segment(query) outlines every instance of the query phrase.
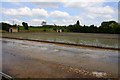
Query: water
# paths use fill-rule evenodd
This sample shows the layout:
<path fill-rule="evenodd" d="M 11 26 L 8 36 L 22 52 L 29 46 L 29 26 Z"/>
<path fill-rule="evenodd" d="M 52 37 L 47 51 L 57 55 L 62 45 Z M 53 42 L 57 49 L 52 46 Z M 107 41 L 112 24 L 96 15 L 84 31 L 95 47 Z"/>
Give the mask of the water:
<path fill-rule="evenodd" d="M 38 59 L 52 62 L 62 64 L 73 66 L 80 67 L 78 68 L 83 68 L 94 71 L 102 71 L 111 73 L 117 75 L 118 67 L 118 60 L 120 60 L 118 56 L 118 51 L 112 50 L 107 50 L 86 48 L 81 47 L 65 46 L 64 45 L 60 46 L 59 45 L 43 43 L 39 42 L 27 41 L 18 40 L 8 39 L 3 39 L 3 57 L 5 61 L 12 61 L 13 57 L 8 56 L 6 56 L 11 54 L 18 57 L 19 59 L 24 61 L 24 59 L 30 59 L 28 58 L 32 59 L 30 60 L 35 59 L 39 60 Z M 20 61 L 19 60 L 15 60 L 16 64 Z M 22 65 L 22 62 L 21 63 Z"/>

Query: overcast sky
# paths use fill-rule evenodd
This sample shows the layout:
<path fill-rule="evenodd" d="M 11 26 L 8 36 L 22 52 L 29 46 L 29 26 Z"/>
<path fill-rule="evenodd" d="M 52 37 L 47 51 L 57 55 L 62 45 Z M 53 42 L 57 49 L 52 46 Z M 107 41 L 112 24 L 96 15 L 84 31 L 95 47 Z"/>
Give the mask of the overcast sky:
<path fill-rule="evenodd" d="M 29 25 L 41 25 L 42 20 L 47 22 L 47 24 L 65 25 L 75 24 L 77 20 L 79 20 L 81 25 L 89 25 L 93 24 L 99 26 L 101 22 L 105 21 L 112 20 L 118 21 L 118 4 L 117 0 L 113 2 L 109 2 L 105 0 L 93 0 L 84 2 L 79 0 L 80 1 L 74 0 L 75 1 L 66 0 L 52 1 L 49 0 L 49 2 L 46 0 L 46 2 L 41 0 L 37 1 L 33 0 L 29 0 L 29 2 L 18 0 L 5 0 L 7 1 L 2 1 L 0 4 L 2 4 L 2 6 L 0 8 L 0 15 L 3 15 L 1 16 L 0 17 L 0 22 L 6 22 L 12 24 L 14 20 L 14 23 L 21 25 L 23 21 L 29 23 Z"/>

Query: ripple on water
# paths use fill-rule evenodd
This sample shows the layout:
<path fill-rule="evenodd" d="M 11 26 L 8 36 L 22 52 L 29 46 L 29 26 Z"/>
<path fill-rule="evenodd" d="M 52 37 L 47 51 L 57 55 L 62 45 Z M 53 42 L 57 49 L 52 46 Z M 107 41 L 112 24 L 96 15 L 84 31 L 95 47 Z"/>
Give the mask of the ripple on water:
<path fill-rule="evenodd" d="M 39 48 L 42 50 L 48 50 L 48 48 L 44 47 Z"/>

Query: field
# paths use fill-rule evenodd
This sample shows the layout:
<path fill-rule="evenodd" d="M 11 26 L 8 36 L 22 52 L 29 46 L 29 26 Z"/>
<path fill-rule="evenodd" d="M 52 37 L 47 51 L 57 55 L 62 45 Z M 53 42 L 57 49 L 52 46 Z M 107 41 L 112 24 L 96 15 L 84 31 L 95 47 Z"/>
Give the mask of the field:
<path fill-rule="evenodd" d="M 2 71 L 7 74 L 8 74 L 13 77 L 18 78 L 94 78 L 117 78 L 118 76 L 118 60 L 119 60 L 118 56 L 118 52 L 117 50 L 113 50 L 97 49 L 93 48 L 81 47 L 69 45 L 70 46 L 63 45 L 59 45 L 48 43 L 39 42 L 24 40 L 19 40 L 13 39 L 2 38 L 0 41 L 2 41 L 2 68 L 3 66 Z"/>
<path fill-rule="evenodd" d="M 30 27 L 29 30 L 25 30 L 24 27 L 19 27 L 20 32 L 56 32 L 52 29 L 54 28 L 49 28 L 37 27 Z"/>
<path fill-rule="evenodd" d="M 51 41 L 55 42 L 70 43 L 75 44 L 90 45 L 94 46 L 107 47 L 114 48 L 118 48 L 118 35 L 116 34 L 101 34 L 85 33 L 64 33 L 48 32 L 19 32 L 17 33 L 3 33 L 2 36 L 5 37 L 13 37 L 17 38 L 30 39 L 36 40 Z"/>

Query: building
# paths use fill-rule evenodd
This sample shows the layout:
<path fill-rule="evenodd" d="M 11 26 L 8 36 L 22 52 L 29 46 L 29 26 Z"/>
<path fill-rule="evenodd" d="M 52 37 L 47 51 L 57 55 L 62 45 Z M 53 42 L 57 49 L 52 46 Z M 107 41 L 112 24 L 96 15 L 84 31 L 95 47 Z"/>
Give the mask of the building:
<path fill-rule="evenodd" d="M 19 27 L 13 26 L 9 28 L 9 32 L 19 32 Z"/>
<path fill-rule="evenodd" d="M 62 29 L 57 29 L 56 32 L 62 32 Z"/>

